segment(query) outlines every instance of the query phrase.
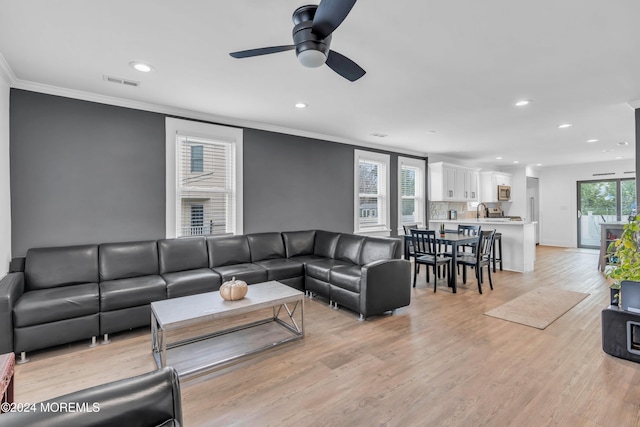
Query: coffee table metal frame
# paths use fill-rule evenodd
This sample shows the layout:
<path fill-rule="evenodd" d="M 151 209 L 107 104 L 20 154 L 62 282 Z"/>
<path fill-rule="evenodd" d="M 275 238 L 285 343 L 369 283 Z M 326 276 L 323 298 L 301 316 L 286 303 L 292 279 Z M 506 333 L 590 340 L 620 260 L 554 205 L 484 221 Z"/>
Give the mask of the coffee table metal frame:
<path fill-rule="evenodd" d="M 244 299 L 236 301 L 224 301 L 217 292 L 213 292 L 159 301 L 151 302 L 151 323 L 152 351 L 158 368 L 173 364 L 181 378 L 222 367 L 236 360 L 304 337 L 304 293 L 276 281 L 270 281 L 249 286 L 249 291 Z M 250 313 L 272 307 L 272 315 L 263 319 L 202 335 L 169 343 L 168 333 L 195 326 L 215 326 L 216 321 Z M 233 341 L 236 337 L 244 342 L 236 354 L 225 351 L 205 351 L 206 357 L 198 359 L 196 366 L 191 365 L 181 369 L 180 364 L 190 357 L 189 346 L 205 346 L 231 348 Z"/>

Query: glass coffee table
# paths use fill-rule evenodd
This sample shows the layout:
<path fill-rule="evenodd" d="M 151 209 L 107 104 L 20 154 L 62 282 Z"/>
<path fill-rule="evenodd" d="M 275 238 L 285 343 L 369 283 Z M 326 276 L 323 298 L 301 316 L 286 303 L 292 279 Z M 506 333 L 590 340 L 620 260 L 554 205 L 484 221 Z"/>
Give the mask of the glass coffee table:
<path fill-rule="evenodd" d="M 246 297 L 236 301 L 224 301 L 218 292 L 205 293 L 153 302 L 151 304 L 152 351 L 158 367 L 173 366 L 181 378 L 220 368 L 249 355 L 304 337 L 304 293 L 276 281 L 269 281 L 250 285 Z"/>

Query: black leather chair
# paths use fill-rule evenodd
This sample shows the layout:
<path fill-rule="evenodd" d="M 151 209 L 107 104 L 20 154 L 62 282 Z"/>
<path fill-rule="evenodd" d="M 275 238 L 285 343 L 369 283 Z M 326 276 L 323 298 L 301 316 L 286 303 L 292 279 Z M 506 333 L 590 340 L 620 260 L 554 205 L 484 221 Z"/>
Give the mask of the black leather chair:
<path fill-rule="evenodd" d="M 209 267 L 215 272 L 221 276 L 222 283 L 233 279 L 233 277 L 251 284 L 263 282 L 267 280 L 267 273 L 266 269 L 251 262 L 251 254 L 248 240 L 246 235 L 233 235 L 229 236 L 224 236 L 208 237 L 207 239 L 209 262 Z"/>
<path fill-rule="evenodd" d="M 423 264 L 427 265 L 426 277 L 426 281 L 430 282 L 430 275 L 428 266 L 432 266 L 434 270 L 434 292 L 436 292 L 437 286 L 437 279 L 439 275 L 439 266 L 445 266 L 445 278 L 451 273 L 450 269 L 451 263 L 451 258 L 439 253 L 437 249 L 438 245 L 436 240 L 435 231 L 431 230 L 424 230 L 412 229 L 411 231 L 415 255 L 413 286 L 416 287 L 416 281 L 419 265 Z"/>
<path fill-rule="evenodd" d="M 9 426 L 40 427 L 96 427 L 101 426 L 144 427 L 149 426 L 178 427 L 182 425 L 183 419 L 179 381 L 177 372 L 171 366 L 145 374 L 105 384 L 82 390 L 32 405 L 34 411 L 24 412 L 11 412 L 0 414 L 0 424 Z M 74 405 L 72 410 L 62 410 L 63 405 Z"/>
<path fill-rule="evenodd" d="M 163 239 L 158 241 L 159 262 L 160 274 L 166 283 L 167 298 L 175 298 L 200 293 L 218 291 L 222 283 L 219 275 L 211 270 L 208 265 L 208 253 L 205 239 L 201 237 L 191 237 L 193 238 Z"/>
<path fill-rule="evenodd" d="M 457 259 L 458 265 L 463 265 L 463 283 L 466 284 L 467 274 L 467 267 L 471 267 L 475 268 L 475 272 L 478 284 L 479 293 L 482 294 L 482 287 L 483 277 L 482 268 L 486 267 L 491 291 L 493 288 L 491 273 L 491 258 L 494 241 L 495 230 L 491 230 L 489 231 L 481 231 L 475 253 L 464 254 Z"/>
<path fill-rule="evenodd" d="M 95 338 L 99 333 L 99 292 L 98 245 L 83 245 L 66 247 L 30 249 L 27 253 L 24 274 L 16 273 L 10 274 L 14 280 L 13 292 L 10 298 L 6 299 L 10 306 L 0 310 L 5 312 L 8 326 L 13 322 L 14 334 L 7 334 L 8 339 L 13 336 L 13 348 L 16 353 L 22 353 L 22 361 L 26 361 L 25 352 L 83 339 Z M 11 303 L 15 305 L 11 316 Z"/>
<path fill-rule="evenodd" d="M 286 258 L 286 251 L 282 234 L 278 232 L 269 232 L 267 233 L 259 233 L 247 235 L 249 245 L 251 254 L 251 262 L 263 268 L 267 271 L 267 280 L 275 280 L 299 290 L 304 291 L 304 263 Z"/>
<path fill-rule="evenodd" d="M 108 334 L 136 327 L 146 326 L 150 324 L 150 302 L 167 299 L 166 283 L 159 273 L 157 241 L 142 241 L 140 242 L 108 243 L 99 245 L 100 283 L 100 332 L 104 337 L 104 342 L 108 342 Z"/>

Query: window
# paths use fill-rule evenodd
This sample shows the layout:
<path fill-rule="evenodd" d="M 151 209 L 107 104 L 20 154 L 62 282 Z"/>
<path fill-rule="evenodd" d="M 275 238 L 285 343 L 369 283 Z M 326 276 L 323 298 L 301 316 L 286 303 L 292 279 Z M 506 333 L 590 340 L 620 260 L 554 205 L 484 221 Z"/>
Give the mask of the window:
<path fill-rule="evenodd" d="M 166 118 L 167 142 L 167 237 L 175 237 L 216 234 L 242 234 L 242 130 L 234 128 Z"/>
<path fill-rule="evenodd" d="M 402 231 L 402 225 L 411 224 L 424 225 L 425 199 L 425 160 L 400 157 L 398 159 L 398 193 L 399 197 L 398 208 L 398 232 Z"/>
<path fill-rule="evenodd" d="M 191 225 L 190 229 L 191 233 L 187 235 L 199 235 L 210 234 L 210 230 L 206 230 L 209 232 L 205 232 L 203 229 L 204 225 L 204 204 L 190 204 L 190 219 Z"/>
<path fill-rule="evenodd" d="M 388 155 L 358 150 L 354 150 L 354 176 L 355 186 L 354 190 L 355 198 L 354 228 L 356 233 L 367 234 L 389 235 L 390 230 L 389 199 L 389 167 L 390 161 Z"/>
<path fill-rule="evenodd" d="M 203 172 L 204 163 L 203 162 L 204 160 L 203 155 L 203 151 L 204 145 L 192 145 L 191 148 L 191 173 L 198 172 Z"/>

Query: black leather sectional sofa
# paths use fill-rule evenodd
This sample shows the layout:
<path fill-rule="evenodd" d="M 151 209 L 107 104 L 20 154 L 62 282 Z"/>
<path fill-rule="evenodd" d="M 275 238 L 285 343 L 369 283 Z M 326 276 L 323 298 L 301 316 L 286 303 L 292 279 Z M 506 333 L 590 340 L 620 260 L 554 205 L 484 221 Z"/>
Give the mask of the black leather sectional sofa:
<path fill-rule="evenodd" d="M 0 413 L 0 424 L 8 426 L 41 427 L 140 426 L 181 427 L 183 420 L 180 385 L 177 372 L 170 366 L 141 375 L 93 387 L 38 403 L 22 404 L 18 406 L 30 409 L 17 412 Z"/>
<path fill-rule="evenodd" d="M 245 235 L 189 238 L 29 249 L 25 258 L 12 261 L 13 270 L 0 281 L 0 353 L 13 352 L 22 353 L 35 350 L 84 339 L 91 339 L 94 344 L 98 335 L 103 335 L 106 342 L 109 334 L 150 324 L 150 302 L 170 298 L 218 290 L 222 283 L 234 277 L 250 284 L 271 280 L 276 280 L 307 293 L 328 298 L 331 305 L 340 305 L 360 313 L 361 319 L 408 305 L 410 301 L 410 262 L 401 259 L 402 245 L 399 239 L 380 238 L 316 230 L 303 231 L 263 233 Z"/>

